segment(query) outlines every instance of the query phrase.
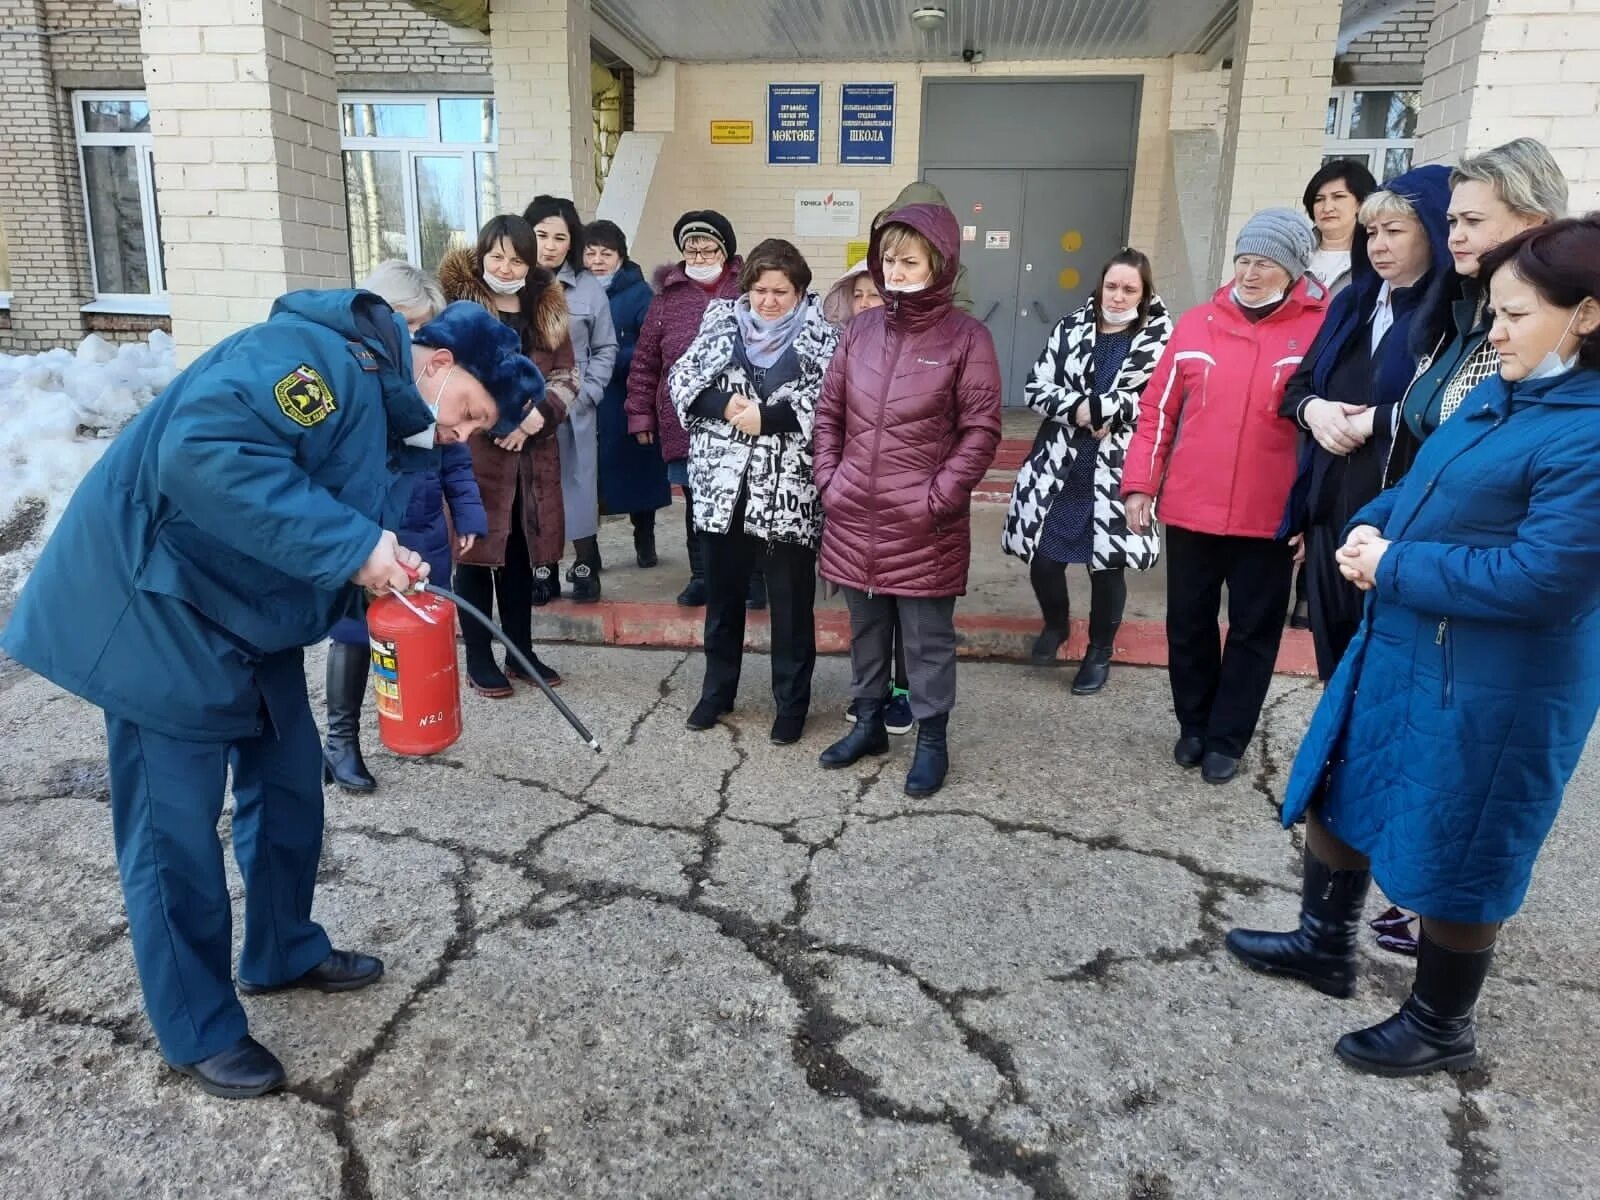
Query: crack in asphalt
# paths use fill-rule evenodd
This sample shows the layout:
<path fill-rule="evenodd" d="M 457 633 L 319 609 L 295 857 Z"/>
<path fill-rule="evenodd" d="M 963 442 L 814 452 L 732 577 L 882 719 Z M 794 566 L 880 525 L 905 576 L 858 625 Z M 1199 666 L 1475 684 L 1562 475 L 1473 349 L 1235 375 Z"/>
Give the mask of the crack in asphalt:
<path fill-rule="evenodd" d="M 1276 813 L 1281 814 L 1283 803 L 1273 786 L 1281 771 L 1274 748 L 1274 737 L 1279 710 L 1293 698 L 1321 686 L 1318 681 L 1314 680 L 1288 686 L 1264 706 L 1258 725 L 1257 741 L 1260 751 L 1261 763 L 1251 781 L 1254 790 L 1264 798 Z"/>
<path fill-rule="evenodd" d="M 718 803 L 715 810 L 695 833 L 700 842 L 700 856 L 697 862 L 685 865 L 681 871 L 690 882 L 689 895 L 692 900 L 703 896 L 706 885 L 712 877 L 717 859 L 722 849 L 723 841 L 717 828 L 718 822 L 726 817 L 731 804 L 731 785 L 735 776 L 750 760 L 750 754 L 743 744 L 743 730 L 735 725 L 718 725 L 729 730 L 735 761 L 724 771 L 718 786 Z"/>
<path fill-rule="evenodd" d="M 1504 1195 L 1500 1177 L 1500 1162 L 1498 1154 L 1481 1135 L 1492 1125 L 1473 1094 L 1489 1086 L 1490 1074 L 1480 1065 L 1466 1071 L 1450 1075 L 1460 1094 L 1460 1105 L 1446 1113 L 1449 1130 L 1447 1143 L 1460 1157 L 1454 1172 L 1457 1196 L 1462 1200 L 1493 1200 Z"/>
<path fill-rule="evenodd" d="M 22 1019 L 39 1021 L 44 1024 L 64 1028 L 91 1029 L 109 1034 L 116 1045 L 145 1049 L 155 1047 L 142 1011 L 136 1015 L 120 1019 L 105 1017 L 73 1008 L 52 1008 L 46 1004 L 49 988 L 43 987 L 31 994 L 19 993 L 0 982 L 0 1006 Z"/>

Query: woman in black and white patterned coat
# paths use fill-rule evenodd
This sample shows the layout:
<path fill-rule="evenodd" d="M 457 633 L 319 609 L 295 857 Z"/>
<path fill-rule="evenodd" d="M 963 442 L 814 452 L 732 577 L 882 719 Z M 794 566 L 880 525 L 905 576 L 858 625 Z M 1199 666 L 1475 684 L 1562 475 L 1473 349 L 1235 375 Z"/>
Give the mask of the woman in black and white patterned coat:
<path fill-rule="evenodd" d="M 1087 565 L 1091 581 L 1089 646 L 1071 689 L 1076 695 L 1094 694 L 1105 682 L 1126 600 L 1125 568 L 1149 569 L 1160 555 L 1157 533 L 1135 534 L 1128 527 L 1121 490 L 1124 457 L 1139 415 L 1140 398 L 1171 335 L 1172 322 L 1154 287 L 1150 262 L 1142 252 L 1125 248 L 1108 262 L 1093 297 L 1055 326 L 1024 390 L 1028 405 L 1045 417 L 1028 458 L 1018 472 L 1002 539 L 1003 549 L 1027 562 L 1045 623 L 1032 651 L 1035 664 L 1053 666 L 1068 634 L 1070 609 L 1065 567 L 1072 562 Z"/>
<path fill-rule="evenodd" d="M 764 565 L 770 604 L 772 684 L 777 713 L 770 737 L 778 745 L 799 741 L 808 714 L 815 649 L 813 610 L 816 558 L 823 516 L 811 469 L 815 406 L 838 339 L 816 295 L 808 292 L 812 273 L 796 247 L 772 238 L 757 246 L 744 261 L 738 300 L 713 300 L 707 308 L 696 339 L 668 373 L 669 395 L 690 437 L 688 469 L 695 524 L 703 538 L 707 592 L 704 637 L 706 668 L 701 697 L 687 721 L 689 729 L 705 730 L 733 708 L 741 669 L 748 585 L 754 567 Z"/>

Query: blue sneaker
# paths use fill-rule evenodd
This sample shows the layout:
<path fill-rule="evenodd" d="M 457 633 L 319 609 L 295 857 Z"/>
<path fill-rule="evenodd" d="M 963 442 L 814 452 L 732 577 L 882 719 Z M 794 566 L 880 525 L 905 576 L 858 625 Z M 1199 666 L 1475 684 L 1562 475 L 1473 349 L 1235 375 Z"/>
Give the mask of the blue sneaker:
<path fill-rule="evenodd" d="M 910 706 L 908 694 L 897 690 L 892 693 L 885 709 L 885 727 L 890 734 L 903 735 L 911 732 L 915 723 Z"/>

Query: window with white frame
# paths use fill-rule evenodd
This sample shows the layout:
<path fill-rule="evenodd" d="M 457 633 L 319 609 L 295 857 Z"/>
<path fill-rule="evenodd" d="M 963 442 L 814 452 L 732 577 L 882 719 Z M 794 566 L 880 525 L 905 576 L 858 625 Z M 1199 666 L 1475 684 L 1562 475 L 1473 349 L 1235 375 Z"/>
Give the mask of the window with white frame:
<path fill-rule="evenodd" d="M 1420 91 L 1413 89 L 1335 88 L 1329 96 L 1325 129 L 1324 162 L 1348 158 L 1364 162 L 1380 182 L 1411 169 L 1415 150 Z"/>
<path fill-rule="evenodd" d="M 154 175 L 149 106 L 142 94 L 125 92 L 77 93 L 73 95 L 74 121 L 85 204 L 95 295 L 100 302 L 148 302 L 166 293 Z"/>
<path fill-rule="evenodd" d="M 341 139 L 345 172 L 352 279 L 359 282 L 383 259 L 400 258 L 431 270 L 450 249 L 474 244 L 478 228 L 499 211 L 496 172 L 496 117 L 491 96 L 403 94 L 341 95 Z"/>

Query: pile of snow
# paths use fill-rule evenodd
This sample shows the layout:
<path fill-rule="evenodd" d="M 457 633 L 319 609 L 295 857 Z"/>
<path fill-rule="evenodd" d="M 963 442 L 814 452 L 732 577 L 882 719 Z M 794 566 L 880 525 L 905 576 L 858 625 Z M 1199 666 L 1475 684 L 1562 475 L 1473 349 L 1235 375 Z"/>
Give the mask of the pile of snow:
<path fill-rule="evenodd" d="M 14 597 L 80 481 L 113 439 L 177 374 L 175 347 L 171 336 L 159 330 L 150 333 L 147 343 L 115 345 L 92 333 L 73 351 L 61 348 L 34 355 L 0 356 L 0 605 Z"/>

